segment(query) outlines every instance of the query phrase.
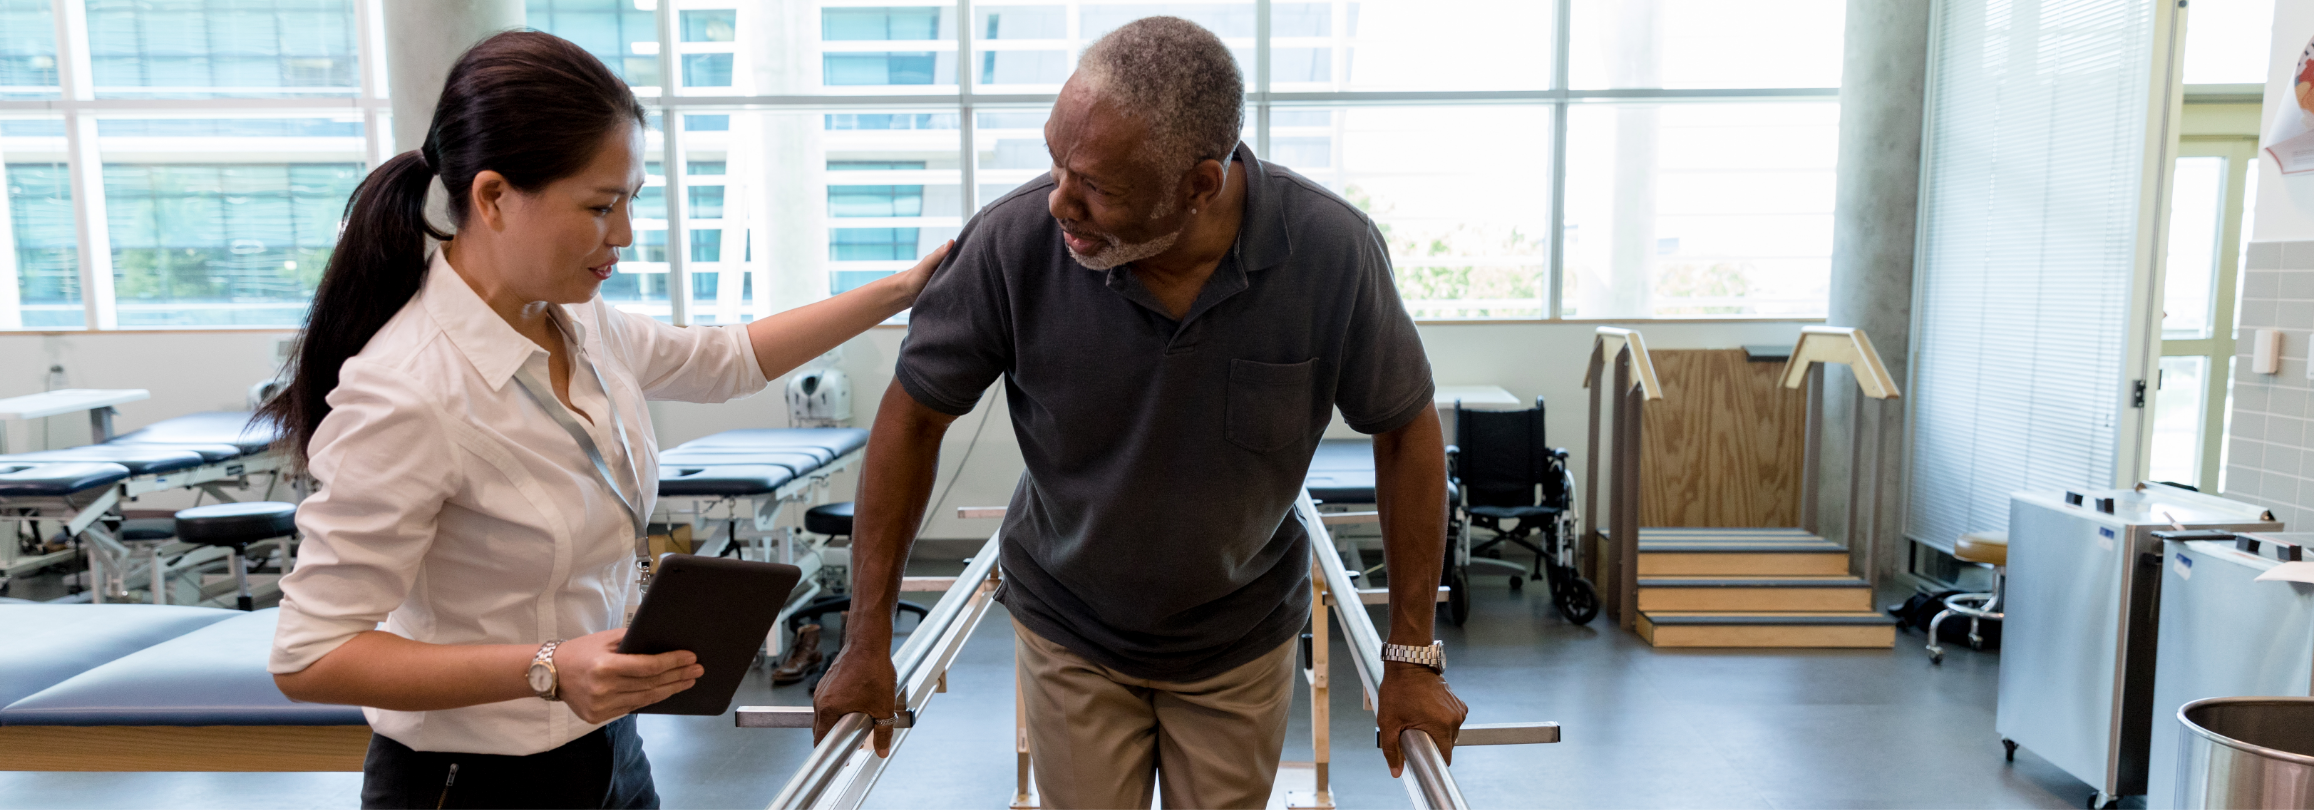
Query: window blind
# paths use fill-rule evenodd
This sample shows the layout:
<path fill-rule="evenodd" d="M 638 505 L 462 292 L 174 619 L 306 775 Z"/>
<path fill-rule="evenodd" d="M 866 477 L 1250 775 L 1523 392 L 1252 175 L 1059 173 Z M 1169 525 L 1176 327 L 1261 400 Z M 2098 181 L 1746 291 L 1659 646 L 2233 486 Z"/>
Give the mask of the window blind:
<path fill-rule="evenodd" d="M 2136 235 L 2146 150 L 2146 101 L 2155 46 L 2155 0 L 1944 0 L 1932 32 L 1931 97 L 1923 144 L 1922 223 L 1916 278 L 1913 399 L 1907 536 L 1947 551 L 1962 532 L 2006 529 L 2010 494 L 2020 490 L 2110 486 L 2116 468 L 2131 287 L 2138 266 Z"/>

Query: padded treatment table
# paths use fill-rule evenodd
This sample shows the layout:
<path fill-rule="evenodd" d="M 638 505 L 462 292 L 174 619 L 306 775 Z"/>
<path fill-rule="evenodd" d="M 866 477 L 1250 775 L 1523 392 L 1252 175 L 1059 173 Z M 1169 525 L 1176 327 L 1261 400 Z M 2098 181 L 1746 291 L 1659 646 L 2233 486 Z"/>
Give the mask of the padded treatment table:
<path fill-rule="evenodd" d="M 1330 439 L 1321 441 L 1314 455 L 1304 483 L 1313 499 L 1328 505 L 1343 504 L 1371 504 L 1376 502 L 1375 468 L 1372 441 L 1368 439 Z"/>
<path fill-rule="evenodd" d="M 864 449 L 868 436 L 868 430 L 852 428 L 774 428 L 724 431 L 681 444 L 672 450 L 764 451 L 804 452 L 819 456 L 823 463 Z"/>
<path fill-rule="evenodd" d="M 147 446 L 88 445 L 73 448 L 0 455 L 0 464 L 15 463 L 75 462 L 117 464 L 128 469 L 132 476 L 156 476 L 198 467 L 209 461 L 203 454 L 190 449 Z"/>
<path fill-rule="evenodd" d="M 795 479 L 795 471 L 786 466 L 767 464 L 742 464 L 714 463 L 674 465 L 663 458 L 658 489 L 660 497 L 741 497 L 771 494 Z"/>
<path fill-rule="evenodd" d="M 95 492 L 126 479 L 132 474 L 127 467 L 113 463 L 0 461 L 0 505 L 12 501 L 34 499 L 64 499 L 74 495 L 88 493 L 92 499 Z"/>
<path fill-rule="evenodd" d="M 123 604 L 91 605 L 57 605 L 33 603 L 0 605 L 0 706 L 5 706 L 112 661 L 243 613 L 217 608 Z"/>
<path fill-rule="evenodd" d="M 141 429 L 117 437 L 106 443 L 117 445 L 226 445 L 234 447 L 243 455 L 263 453 L 279 435 L 268 425 L 251 425 L 252 411 L 216 411 L 196 413 L 160 421 Z"/>
<path fill-rule="evenodd" d="M 105 663 L 0 708 L 0 767 L 21 770 L 123 771 L 360 771 L 371 734 L 362 711 L 354 706 L 294 703 L 280 693 L 266 670 L 278 609 L 238 614 Z"/>

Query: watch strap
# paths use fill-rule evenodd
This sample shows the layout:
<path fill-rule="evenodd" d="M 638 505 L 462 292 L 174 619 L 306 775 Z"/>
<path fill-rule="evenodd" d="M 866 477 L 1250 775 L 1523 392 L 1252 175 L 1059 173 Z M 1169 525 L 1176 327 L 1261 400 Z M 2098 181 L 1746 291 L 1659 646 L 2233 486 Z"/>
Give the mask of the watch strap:
<path fill-rule="evenodd" d="M 1441 674 L 1444 667 L 1443 642 L 1433 641 L 1431 645 L 1423 646 L 1402 645 L 1386 643 L 1382 645 L 1381 656 L 1385 661 L 1395 661 L 1423 666 Z"/>
<path fill-rule="evenodd" d="M 530 667 L 533 672 L 543 668 L 547 674 L 548 685 L 543 689 L 534 688 L 538 697 L 548 701 L 560 701 L 559 692 L 559 674 L 556 669 L 553 655 L 562 640 L 557 639 L 544 642 L 536 653 Z"/>

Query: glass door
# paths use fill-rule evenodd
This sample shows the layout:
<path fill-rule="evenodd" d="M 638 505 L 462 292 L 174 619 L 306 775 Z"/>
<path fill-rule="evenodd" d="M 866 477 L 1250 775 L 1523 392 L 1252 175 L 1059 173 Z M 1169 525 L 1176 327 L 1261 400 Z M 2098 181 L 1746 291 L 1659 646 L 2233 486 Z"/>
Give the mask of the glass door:
<path fill-rule="evenodd" d="M 2243 138 L 2181 138 L 2172 185 L 2164 278 L 2161 357 L 2153 407 L 2153 439 L 2146 478 L 2190 485 L 2209 492 L 2218 489 L 2235 339 L 2236 288 L 2242 257 L 2246 184 L 2254 181 L 2255 142 Z"/>

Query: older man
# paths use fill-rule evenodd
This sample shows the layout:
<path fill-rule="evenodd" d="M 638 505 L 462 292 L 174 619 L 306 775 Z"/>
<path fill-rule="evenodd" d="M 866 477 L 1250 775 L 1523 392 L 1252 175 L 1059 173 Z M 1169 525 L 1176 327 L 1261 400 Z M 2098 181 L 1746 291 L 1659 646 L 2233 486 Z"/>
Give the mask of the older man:
<path fill-rule="evenodd" d="M 883 396 L 865 463 L 853 551 L 854 595 L 845 648 L 816 693 L 820 734 L 849 711 L 887 718 L 895 712 L 890 623 L 903 563 L 935 476 L 938 445 L 947 427 L 1002 376 L 1026 467 L 1005 518 L 1000 599 L 1012 613 L 1037 786 L 1046 808 L 1147 807 L 1159 778 L 1165 807 L 1262 807 L 1269 795 L 1283 740 L 1295 666 L 1292 641 L 1308 621 L 1311 543 L 1293 508 L 1317 443 L 1335 407 L 1353 428 L 1373 434 L 1391 589 L 1389 644 L 1378 710 L 1388 765 L 1399 771 L 1398 730 L 1418 727 L 1448 748 L 1466 712 L 1442 679 L 1431 630 L 1443 551 L 1443 447 L 1424 350 L 1393 286 L 1385 245 L 1367 216 L 1315 183 L 1258 159 L 1240 142 L 1243 79 L 1222 41 L 1189 21 L 1155 16 L 1128 24 L 1093 44 L 1060 94 L 1045 130 L 1054 169 L 991 204 L 966 227 L 948 263 L 918 300 L 892 385 Z"/>

